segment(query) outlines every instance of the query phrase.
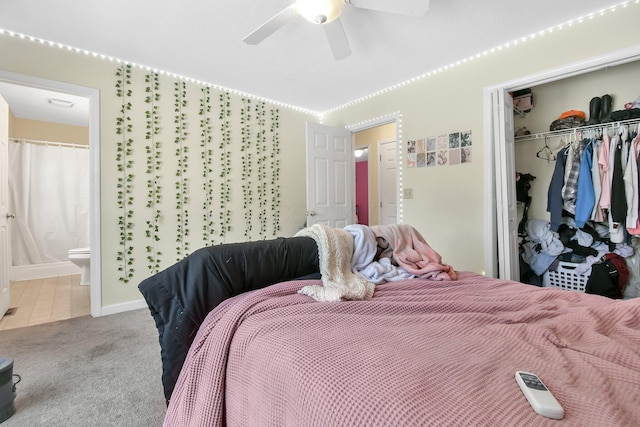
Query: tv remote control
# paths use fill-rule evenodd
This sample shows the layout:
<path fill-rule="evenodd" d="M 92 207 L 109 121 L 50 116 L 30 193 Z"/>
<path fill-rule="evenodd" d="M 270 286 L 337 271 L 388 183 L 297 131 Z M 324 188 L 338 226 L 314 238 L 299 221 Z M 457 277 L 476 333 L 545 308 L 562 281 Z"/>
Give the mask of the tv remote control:
<path fill-rule="evenodd" d="M 522 391 L 535 412 L 548 418 L 557 419 L 562 419 L 564 416 L 564 411 L 562 407 L 549 390 L 535 374 L 529 372 L 517 371 L 515 375 L 516 380 Z"/>

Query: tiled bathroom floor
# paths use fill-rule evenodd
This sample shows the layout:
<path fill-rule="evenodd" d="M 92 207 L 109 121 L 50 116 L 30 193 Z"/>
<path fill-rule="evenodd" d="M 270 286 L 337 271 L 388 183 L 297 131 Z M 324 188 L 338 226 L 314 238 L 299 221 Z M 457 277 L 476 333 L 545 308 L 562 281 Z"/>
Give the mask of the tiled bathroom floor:
<path fill-rule="evenodd" d="M 80 286 L 80 275 L 70 275 L 40 279 L 11 282 L 10 287 L 10 311 L 0 321 L 0 330 L 12 329 L 88 315 L 90 314 L 90 286 Z M 8 314 L 13 310 L 13 314 Z"/>

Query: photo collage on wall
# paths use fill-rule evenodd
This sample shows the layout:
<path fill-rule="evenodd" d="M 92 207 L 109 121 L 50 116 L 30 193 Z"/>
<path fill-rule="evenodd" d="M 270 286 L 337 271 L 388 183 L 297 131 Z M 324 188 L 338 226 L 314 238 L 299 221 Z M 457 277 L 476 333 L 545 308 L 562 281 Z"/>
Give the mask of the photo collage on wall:
<path fill-rule="evenodd" d="M 424 139 L 410 140 L 407 143 L 407 168 L 417 168 L 456 165 L 472 162 L 472 135 L 470 129 L 469 131 L 457 132 L 429 137 Z"/>

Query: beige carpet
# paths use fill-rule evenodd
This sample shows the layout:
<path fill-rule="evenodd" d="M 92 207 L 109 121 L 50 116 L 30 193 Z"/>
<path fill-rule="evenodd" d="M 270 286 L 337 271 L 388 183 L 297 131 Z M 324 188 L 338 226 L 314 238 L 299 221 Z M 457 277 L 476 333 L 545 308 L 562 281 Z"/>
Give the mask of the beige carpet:
<path fill-rule="evenodd" d="M 87 316 L 40 325 L 4 331 L 0 331 L 0 357 L 14 360 L 14 372 L 23 378 L 17 385 L 16 413 L 3 423 L 1 427 L 46 426 L 50 427 L 93 426 L 161 426 L 166 410 L 161 381 L 161 365 L 157 329 L 147 308 L 98 318 Z"/>

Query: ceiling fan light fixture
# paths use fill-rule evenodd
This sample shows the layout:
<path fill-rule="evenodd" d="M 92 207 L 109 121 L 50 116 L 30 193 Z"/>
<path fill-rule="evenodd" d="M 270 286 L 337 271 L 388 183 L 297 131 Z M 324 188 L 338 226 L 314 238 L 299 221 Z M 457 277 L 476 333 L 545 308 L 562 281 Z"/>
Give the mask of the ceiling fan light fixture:
<path fill-rule="evenodd" d="M 317 24 L 326 24 L 331 22 L 338 18 L 340 15 L 344 6 L 344 0 L 296 0 L 296 6 L 299 14 L 309 22 Z"/>

